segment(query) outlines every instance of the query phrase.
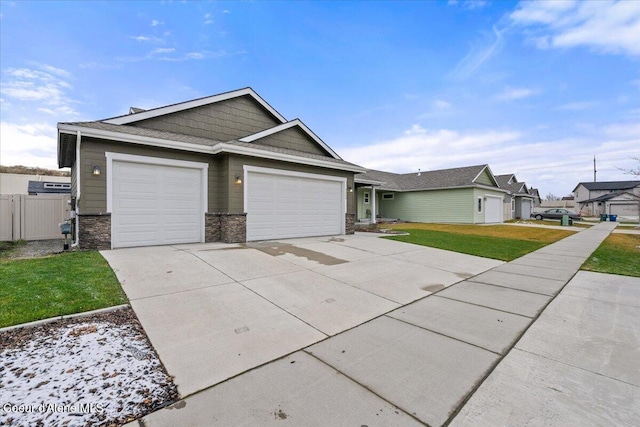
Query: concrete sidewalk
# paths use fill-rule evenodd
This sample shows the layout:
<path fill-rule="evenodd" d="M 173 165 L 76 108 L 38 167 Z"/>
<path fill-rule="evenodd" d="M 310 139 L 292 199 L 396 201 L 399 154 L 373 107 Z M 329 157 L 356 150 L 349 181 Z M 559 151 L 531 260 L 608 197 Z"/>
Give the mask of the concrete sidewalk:
<path fill-rule="evenodd" d="M 611 232 L 616 224 L 602 223 L 546 247 L 510 263 L 501 265 L 346 331 L 188 397 L 174 405 L 144 417 L 144 426 L 273 425 L 443 425 L 450 422 L 460 425 L 535 425 L 593 424 L 593 420 L 622 425 L 639 418 L 638 360 L 640 312 L 638 301 L 640 280 L 626 277 L 619 284 L 608 278 L 617 276 L 576 273 L 584 261 Z M 571 283 L 559 297 L 553 300 L 571 279 Z M 546 384 L 544 378 L 554 378 L 556 383 Z M 532 384 L 528 375 L 541 380 Z M 558 391 L 544 389 L 550 384 Z M 554 404 L 554 399 L 561 399 L 562 404 Z M 540 318 L 535 320 L 553 299 Z M 513 349 L 514 344 L 530 329 Z M 581 357 L 570 359 L 577 352 Z"/>

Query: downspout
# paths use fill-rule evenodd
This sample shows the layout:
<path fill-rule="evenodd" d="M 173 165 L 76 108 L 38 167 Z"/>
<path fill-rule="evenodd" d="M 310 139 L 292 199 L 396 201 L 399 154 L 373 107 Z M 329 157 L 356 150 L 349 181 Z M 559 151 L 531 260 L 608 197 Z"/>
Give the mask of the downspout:
<path fill-rule="evenodd" d="M 76 189 L 75 222 L 75 241 L 70 247 L 77 247 L 79 244 L 79 205 L 81 193 L 81 186 L 80 179 L 81 175 L 80 156 L 81 132 L 77 130 L 76 153 L 75 161 L 76 163 Z"/>

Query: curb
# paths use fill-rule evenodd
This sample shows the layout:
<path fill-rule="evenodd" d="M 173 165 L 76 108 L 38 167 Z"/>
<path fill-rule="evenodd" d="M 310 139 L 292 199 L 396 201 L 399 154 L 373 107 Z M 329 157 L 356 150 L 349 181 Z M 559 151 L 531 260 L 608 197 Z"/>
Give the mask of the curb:
<path fill-rule="evenodd" d="M 129 303 L 116 306 L 84 312 L 58 316 L 49 318 L 26 323 L 0 328 L 0 333 L 18 329 L 34 327 L 54 322 L 59 320 L 86 317 L 97 314 L 109 312 L 119 310 L 125 308 L 130 307 Z"/>

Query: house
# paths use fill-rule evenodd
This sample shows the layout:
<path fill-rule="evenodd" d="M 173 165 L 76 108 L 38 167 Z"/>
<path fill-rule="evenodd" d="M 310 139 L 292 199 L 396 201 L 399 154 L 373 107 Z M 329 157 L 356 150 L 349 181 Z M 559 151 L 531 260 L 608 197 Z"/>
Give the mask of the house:
<path fill-rule="evenodd" d="M 28 181 L 28 195 L 51 194 L 70 194 L 71 190 L 71 183 L 57 182 L 35 181 Z"/>
<path fill-rule="evenodd" d="M 62 183 L 69 184 L 71 181 L 70 177 L 66 176 L 41 175 L 29 174 L 6 173 L 0 173 L 0 194 L 21 194 L 26 195 L 31 194 L 30 187 L 33 186 L 32 182 L 55 184 Z"/>
<path fill-rule="evenodd" d="M 503 222 L 503 203 L 508 191 L 500 188 L 488 165 L 473 166 L 415 173 L 399 174 L 374 170 L 368 170 L 355 176 L 357 199 L 357 218 L 362 221 L 376 222 L 376 218 L 391 218 L 414 222 L 474 223 L 496 223 Z"/>
<path fill-rule="evenodd" d="M 147 110 L 132 108 L 128 114 L 98 121 L 66 123 L 58 123 L 58 167 L 72 167 L 72 204 L 75 208 L 77 225 L 76 243 L 82 248 L 112 248 L 212 241 L 239 242 L 310 236 L 352 234 L 355 217 L 354 174 L 365 169 L 343 160 L 299 119 L 287 120 L 250 87 L 216 95 Z"/>
<path fill-rule="evenodd" d="M 576 207 L 584 216 L 596 216 L 604 214 L 624 216 L 637 218 L 639 214 L 640 181 L 614 181 L 592 182 L 580 182 L 573 190 Z"/>
<path fill-rule="evenodd" d="M 542 200 L 539 193 L 539 190 L 535 188 L 529 188 L 529 192 L 533 197 L 533 204 L 534 208 L 540 207 L 542 202 Z"/>
<path fill-rule="evenodd" d="M 509 190 L 505 198 L 505 202 L 504 206 L 505 210 L 504 215 L 505 219 L 530 219 L 533 211 L 535 196 L 531 194 L 530 189 L 528 189 L 525 182 L 519 182 L 514 174 L 495 175 L 495 177 L 501 189 Z"/>

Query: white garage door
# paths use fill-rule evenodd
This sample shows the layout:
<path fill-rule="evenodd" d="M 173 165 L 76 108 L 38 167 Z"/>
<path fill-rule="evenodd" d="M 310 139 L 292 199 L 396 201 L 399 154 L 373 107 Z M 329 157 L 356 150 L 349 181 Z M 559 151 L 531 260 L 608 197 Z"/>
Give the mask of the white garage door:
<path fill-rule="evenodd" d="M 617 203 L 616 204 L 612 203 L 609 206 L 609 214 L 617 215 L 622 216 L 638 216 L 638 203 Z"/>
<path fill-rule="evenodd" d="M 503 222 L 503 214 L 502 197 L 497 197 L 487 196 L 485 204 L 485 223 L 496 223 Z"/>
<path fill-rule="evenodd" d="M 529 200 L 523 200 L 522 203 L 522 209 L 521 218 L 524 219 L 528 219 L 531 217 L 532 209 L 532 202 Z"/>
<path fill-rule="evenodd" d="M 157 164 L 148 164 L 114 160 L 111 169 L 111 182 L 112 244 L 113 248 L 199 242 L 203 241 L 204 223 L 204 210 L 202 169 L 169 166 Z"/>
<path fill-rule="evenodd" d="M 344 187 L 346 182 L 344 178 L 325 177 L 318 175 L 291 173 L 268 169 L 246 167 L 245 198 L 245 210 L 247 214 L 247 240 L 252 241 L 258 240 L 343 234 L 345 217 L 345 198 Z"/>

